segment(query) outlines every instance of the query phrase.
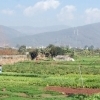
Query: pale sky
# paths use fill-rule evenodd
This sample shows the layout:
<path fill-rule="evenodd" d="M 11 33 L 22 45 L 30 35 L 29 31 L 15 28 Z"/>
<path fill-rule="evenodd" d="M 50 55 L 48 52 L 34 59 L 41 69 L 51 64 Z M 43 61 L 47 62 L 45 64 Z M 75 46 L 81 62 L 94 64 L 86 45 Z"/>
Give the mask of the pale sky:
<path fill-rule="evenodd" d="M 60 25 L 77 26 L 94 23 L 99 22 L 100 22 L 100 0 L 0 0 L 0 25 L 9 26 L 27 26 L 40 27 L 45 26 Z"/>

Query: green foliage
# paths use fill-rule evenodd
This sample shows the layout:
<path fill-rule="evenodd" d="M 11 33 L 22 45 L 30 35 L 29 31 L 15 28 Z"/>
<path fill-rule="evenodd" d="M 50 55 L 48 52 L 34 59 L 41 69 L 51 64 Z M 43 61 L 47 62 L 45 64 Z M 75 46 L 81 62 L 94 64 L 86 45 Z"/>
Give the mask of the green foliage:
<path fill-rule="evenodd" d="M 26 50 L 26 46 L 24 45 L 23 45 L 19 47 L 18 52 L 21 54 L 25 54 Z"/>
<path fill-rule="evenodd" d="M 51 43 L 49 46 L 47 46 L 45 55 L 46 53 L 50 54 L 51 58 L 52 57 L 59 55 L 63 55 L 64 53 L 64 49 L 60 47 L 52 45 Z"/>
<path fill-rule="evenodd" d="M 69 62 L 63 61 L 61 62 L 57 61 L 59 62 L 55 61 L 57 62 L 53 61 L 37 61 L 39 62 L 32 61 L 20 62 L 13 65 L 4 65 L 3 68 L 3 72 L 9 72 L 24 73 L 34 73 L 34 75 L 38 75 L 36 74 L 43 75 L 66 75 L 71 73 L 72 74 L 79 74 L 79 66 L 81 66 L 82 74 L 94 74 L 92 75 L 100 74 L 99 66 L 100 64 L 100 58 L 98 57 L 91 58 L 89 57 L 82 58 L 84 57 L 80 58 L 73 62 Z"/>
<path fill-rule="evenodd" d="M 53 91 L 49 91 L 45 90 L 45 87 L 48 86 L 57 86 L 68 87 L 77 88 L 82 87 L 81 85 L 81 81 L 79 71 L 79 66 L 81 66 L 81 68 L 83 79 L 83 83 L 84 87 L 89 88 L 100 88 L 100 58 L 96 56 L 97 57 L 83 57 L 79 58 L 74 62 L 69 62 L 61 61 L 63 62 L 47 61 L 40 61 L 36 62 L 34 61 L 30 61 L 20 62 L 13 65 L 3 65 L 3 73 L 0 74 L 0 100 L 100 100 L 100 94 L 96 94 L 88 96 L 89 95 L 85 95 L 79 94 L 81 95 L 75 95 L 65 96 L 60 93 L 55 92 Z"/>
<path fill-rule="evenodd" d="M 32 60 L 36 58 L 38 54 L 38 50 L 36 49 L 35 49 L 29 53 L 31 57 Z"/>
<path fill-rule="evenodd" d="M 70 95 L 67 97 L 64 96 L 60 93 L 59 93 L 52 91 L 45 90 L 44 86 L 48 85 L 59 86 L 74 87 L 74 89 L 76 84 L 77 86 L 77 82 L 76 81 L 75 83 L 76 77 L 78 81 L 78 75 L 72 74 L 74 75 L 61 76 L 57 77 L 59 76 L 50 76 L 45 78 L 43 77 L 37 77 L 39 78 L 33 77 L 17 76 L 0 76 L 0 100 L 11 100 L 9 99 L 14 100 L 12 99 L 19 100 L 33 100 L 31 99 L 38 100 L 67 100 L 65 99 L 70 100 L 98 100 L 100 99 L 100 95 L 98 94 L 90 95 L 92 96 L 85 95 L 79 94 L 81 95 Z M 89 81 L 94 83 L 92 85 L 88 84 L 88 88 L 90 86 L 90 88 L 94 85 L 96 86 L 98 80 L 98 84 L 100 83 L 99 78 L 100 80 L 100 76 L 94 76 L 97 78 L 95 79 L 92 74 L 92 76 L 88 75 L 84 75 L 83 78 L 84 76 L 84 82 L 85 82 L 84 84 L 88 83 Z M 100 88 L 100 85 L 99 86 Z M 4 97 L 6 98 L 3 98 Z"/>

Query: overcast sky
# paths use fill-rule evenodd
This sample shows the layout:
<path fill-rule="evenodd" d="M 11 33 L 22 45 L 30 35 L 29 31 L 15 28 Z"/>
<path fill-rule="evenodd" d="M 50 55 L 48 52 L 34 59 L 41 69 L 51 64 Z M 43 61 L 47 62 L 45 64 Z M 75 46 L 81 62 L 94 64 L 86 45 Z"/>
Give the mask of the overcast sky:
<path fill-rule="evenodd" d="M 100 0 L 0 0 L 0 25 L 11 26 L 30 26 L 39 27 L 44 26 L 61 25 L 76 26 L 88 24 L 98 22 L 100 22 Z"/>

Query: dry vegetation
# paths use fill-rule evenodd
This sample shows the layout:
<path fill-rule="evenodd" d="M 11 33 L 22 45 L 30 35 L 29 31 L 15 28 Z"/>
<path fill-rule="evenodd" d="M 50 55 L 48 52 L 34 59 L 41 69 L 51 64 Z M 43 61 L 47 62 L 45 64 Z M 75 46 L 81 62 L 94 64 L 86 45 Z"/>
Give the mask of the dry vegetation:
<path fill-rule="evenodd" d="M 25 55 L 19 55 L 18 50 L 10 48 L 1 48 L 0 51 L 0 63 L 1 65 L 8 64 L 13 64 L 17 62 L 27 60 L 27 56 Z"/>

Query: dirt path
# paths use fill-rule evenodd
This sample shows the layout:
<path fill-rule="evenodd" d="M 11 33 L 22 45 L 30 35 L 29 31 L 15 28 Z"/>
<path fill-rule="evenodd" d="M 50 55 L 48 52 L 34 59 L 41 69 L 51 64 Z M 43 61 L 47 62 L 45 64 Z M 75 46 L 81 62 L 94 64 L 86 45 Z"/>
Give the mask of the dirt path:
<path fill-rule="evenodd" d="M 46 90 L 54 91 L 58 92 L 62 92 L 60 93 L 68 95 L 75 94 L 85 94 L 89 95 L 97 93 L 100 93 L 100 89 L 96 89 L 84 88 L 69 88 L 63 87 L 53 86 L 49 86 L 45 88 L 47 89 Z"/>

